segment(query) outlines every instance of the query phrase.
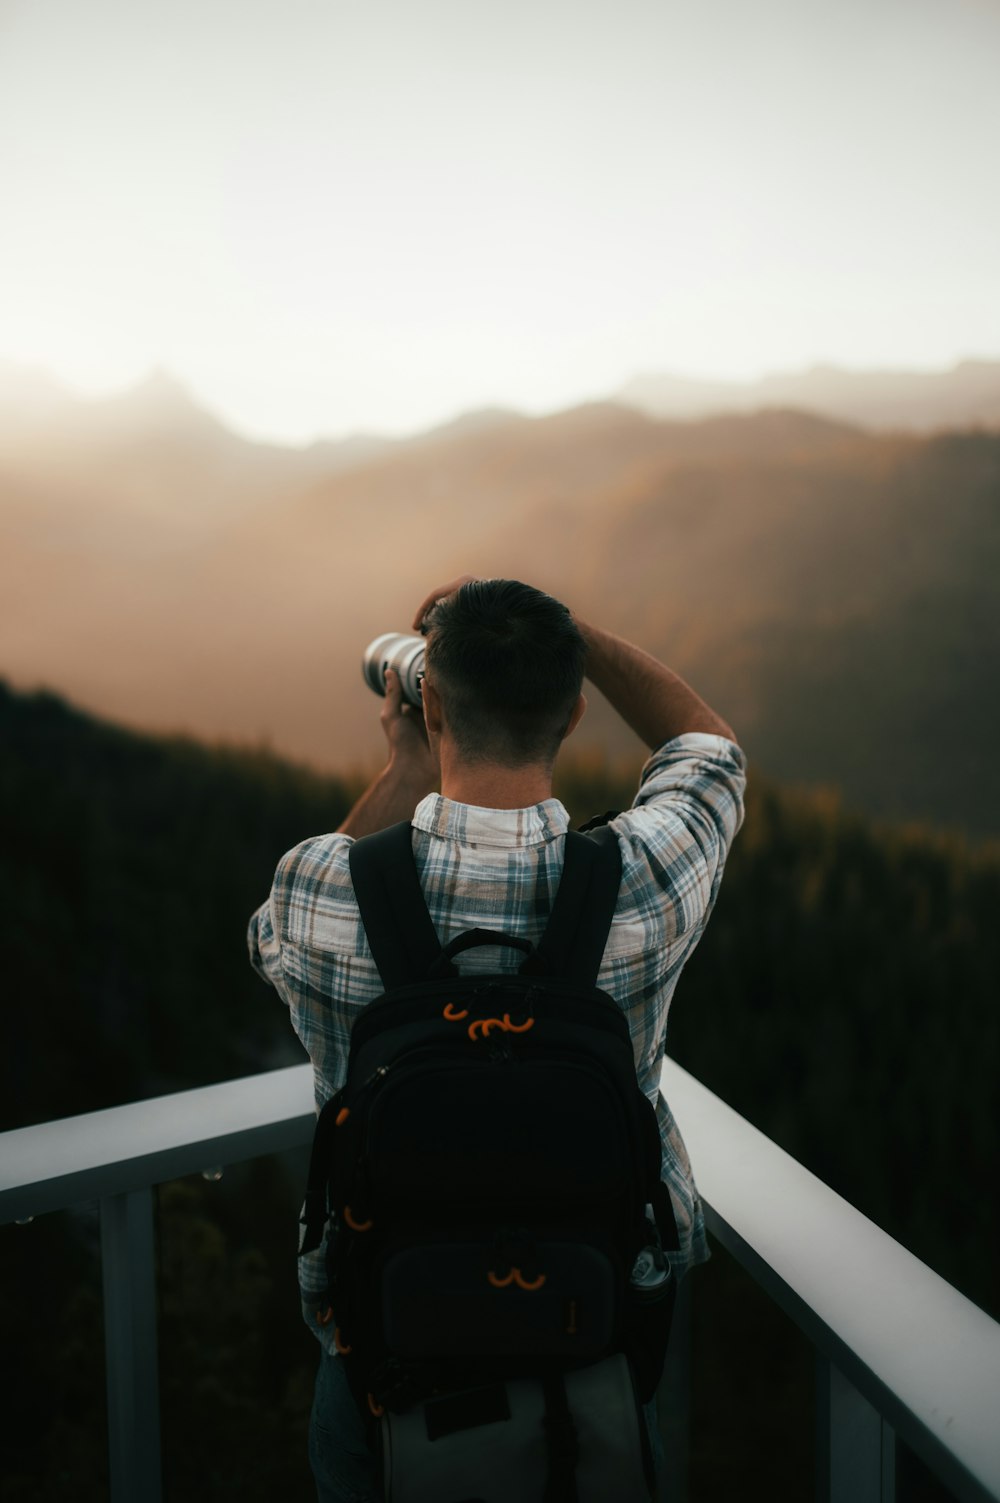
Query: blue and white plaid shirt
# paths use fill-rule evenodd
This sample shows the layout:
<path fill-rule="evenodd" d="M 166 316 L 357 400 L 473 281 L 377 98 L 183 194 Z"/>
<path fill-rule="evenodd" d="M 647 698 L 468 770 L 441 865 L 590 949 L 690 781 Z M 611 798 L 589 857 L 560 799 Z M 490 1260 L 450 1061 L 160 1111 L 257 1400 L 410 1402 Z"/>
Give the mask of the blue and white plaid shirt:
<path fill-rule="evenodd" d="M 646 761 L 633 807 L 610 822 L 621 847 L 623 871 L 617 908 L 597 983 L 618 1001 L 628 1020 L 640 1086 L 657 1106 L 663 1146 L 663 1170 L 677 1216 L 681 1251 L 674 1258 L 678 1273 L 707 1256 L 702 1210 L 683 1140 L 666 1103 L 657 1095 L 669 1006 L 681 970 L 700 938 L 714 904 L 729 847 L 742 822 L 746 759 L 736 744 L 717 736 L 691 732 L 666 743 Z M 349 872 L 350 836 L 331 834 L 306 840 L 281 858 L 270 896 L 250 921 L 248 939 L 252 964 L 288 1004 L 294 1028 L 313 1063 L 317 1109 L 345 1082 L 351 1026 L 362 1009 L 383 992 L 356 905 Z M 537 941 L 543 932 L 561 872 L 568 814 L 555 798 L 521 810 L 493 810 L 458 804 L 433 793 L 418 805 L 413 818 L 413 847 L 425 898 L 442 945 L 472 926 L 499 929 Z M 322 1248 L 300 1260 L 300 1280 L 305 1318 L 328 1350 L 332 1345 L 332 1327 L 320 1328 L 314 1318 L 326 1292 Z M 463 972 L 515 969 L 521 957 L 509 949 L 485 948 L 462 956 Z"/>

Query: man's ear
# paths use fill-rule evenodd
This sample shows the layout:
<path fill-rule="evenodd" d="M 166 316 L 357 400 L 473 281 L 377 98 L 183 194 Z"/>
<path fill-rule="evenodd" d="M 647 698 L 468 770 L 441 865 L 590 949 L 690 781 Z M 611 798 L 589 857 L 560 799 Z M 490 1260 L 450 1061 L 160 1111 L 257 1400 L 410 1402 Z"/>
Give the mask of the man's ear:
<path fill-rule="evenodd" d="M 571 715 L 565 732 L 563 738 L 564 740 L 570 736 L 576 728 L 585 713 L 587 706 L 587 700 L 585 695 L 581 692 L 579 695 Z"/>
<path fill-rule="evenodd" d="M 421 690 L 424 719 L 429 737 L 441 734 L 442 717 L 440 696 L 434 686 L 425 676 L 422 682 Z"/>

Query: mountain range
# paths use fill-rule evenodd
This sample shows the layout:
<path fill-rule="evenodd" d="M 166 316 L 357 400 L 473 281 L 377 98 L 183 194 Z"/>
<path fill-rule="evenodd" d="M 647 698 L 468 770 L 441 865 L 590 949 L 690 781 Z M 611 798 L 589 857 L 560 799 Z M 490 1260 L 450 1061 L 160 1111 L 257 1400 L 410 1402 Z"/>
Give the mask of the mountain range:
<path fill-rule="evenodd" d="M 787 406 L 672 421 L 618 401 L 594 403 L 535 419 L 502 409 L 475 413 L 408 441 L 365 436 L 293 450 L 236 437 L 162 374 L 120 398 L 86 404 L 0 375 L 0 673 L 19 685 L 46 684 L 98 713 L 135 725 L 270 746 L 327 770 L 372 763 L 381 753 L 375 703 L 360 679 L 361 650 L 379 631 L 407 628 L 415 604 L 431 586 L 462 570 L 527 578 L 672 662 L 732 721 L 756 763 L 781 779 L 839 787 L 848 801 L 884 817 L 925 819 L 981 835 L 1000 835 L 992 750 L 1000 724 L 1000 597 L 1000 439 L 983 407 L 955 418 L 957 397 L 937 410 L 966 431 L 905 432 L 896 407 L 890 432 Z M 639 751 L 604 706 L 593 704 L 577 736 L 614 754 Z M 969 368 L 961 366 L 947 391 L 968 388 Z"/>
<path fill-rule="evenodd" d="M 658 374 L 637 376 L 617 393 L 617 399 L 655 417 L 696 418 L 722 411 L 743 412 L 778 406 L 805 409 L 874 430 L 929 431 L 955 427 L 1000 425 L 1000 362 L 967 359 L 950 369 L 934 371 L 878 370 L 855 371 L 830 365 L 816 365 L 806 370 L 767 375 L 757 380 L 742 382 L 703 381 Z"/>

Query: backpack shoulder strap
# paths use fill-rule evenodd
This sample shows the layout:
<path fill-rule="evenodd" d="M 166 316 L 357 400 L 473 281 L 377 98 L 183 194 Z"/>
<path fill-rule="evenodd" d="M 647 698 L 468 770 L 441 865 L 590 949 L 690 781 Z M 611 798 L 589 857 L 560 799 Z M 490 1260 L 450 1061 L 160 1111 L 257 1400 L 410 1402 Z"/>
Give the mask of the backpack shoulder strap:
<path fill-rule="evenodd" d="M 386 991 L 423 978 L 441 954 L 441 947 L 422 892 L 413 855 L 410 822 L 404 822 L 355 841 L 349 852 L 350 872 L 368 942 Z"/>
<path fill-rule="evenodd" d="M 405 822 L 356 841 L 349 852 L 350 872 L 368 942 L 386 991 L 424 978 L 443 954 L 417 875 L 412 846 L 411 824 Z M 557 975 L 582 985 L 595 985 L 615 910 L 620 883 L 621 859 L 617 838 L 605 825 L 585 834 L 567 831 L 563 871 L 545 933 L 520 970 L 526 975 Z M 450 966 L 440 974 L 456 974 Z"/>
<path fill-rule="evenodd" d="M 567 831 L 563 872 L 546 929 L 534 953 L 521 967 L 522 974 L 556 975 L 586 986 L 595 985 L 616 907 L 621 878 L 621 854 L 616 835 L 604 824 L 585 835 L 572 830 Z"/>

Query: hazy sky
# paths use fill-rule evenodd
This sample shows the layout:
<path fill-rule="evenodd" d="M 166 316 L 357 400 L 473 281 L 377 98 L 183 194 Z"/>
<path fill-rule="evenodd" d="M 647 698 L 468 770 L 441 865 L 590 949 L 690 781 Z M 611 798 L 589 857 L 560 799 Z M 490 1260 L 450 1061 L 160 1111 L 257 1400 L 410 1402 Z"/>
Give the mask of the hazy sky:
<path fill-rule="evenodd" d="M 742 377 L 823 360 L 858 366 L 933 366 L 1000 351 L 1000 0 L 471 0 L 0 0 L 0 358 L 43 363 L 86 390 L 111 389 L 162 363 L 242 430 L 295 441 L 362 428 L 401 433 L 490 402 L 541 411 L 610 391 L 639 370 Z"/>

